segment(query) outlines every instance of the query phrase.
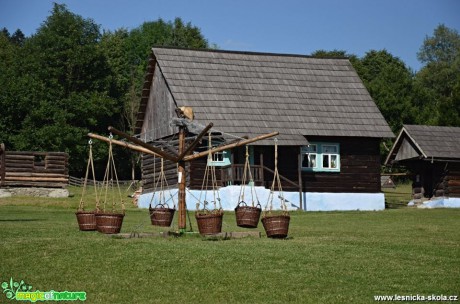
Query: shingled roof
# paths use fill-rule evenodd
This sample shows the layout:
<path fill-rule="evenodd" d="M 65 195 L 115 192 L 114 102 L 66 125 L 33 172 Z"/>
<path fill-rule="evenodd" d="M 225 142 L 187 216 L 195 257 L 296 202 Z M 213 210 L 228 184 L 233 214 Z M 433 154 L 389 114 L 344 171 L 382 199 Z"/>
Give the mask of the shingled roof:
<path fill-rule="evenodd" d="M 386 160 L 386 164 L 390 163 L 395 160 L 400 161 L 416 158 L 439 159 L 460 159 L 460 127 L 454 127 L 433 126 L 421 125 L 404 125 L 397 138 Z"/>
<path fill-rule="evenodd" d="M 163 75 L 178 106 L 189 106 L 193 108 L 196 120 L 204 125 L 212 121 L 216 129 L 237 135 L 245 135 L 254 136 L 275 131 L 281 132 L 278 138 L 281 145 L 302 145 L 306 143 L 305 136 L 343 136 L 389 138 L 395 137 L 348 59 L 331 59 L 294 55 L 222 51 L 162 48 L 154 47 L 152 51 L 152 58 L 149 69 L 157 65 Z M 137 126 L 139 131 L 143 120 L 141 112 Z M 147 91 L 143 96 L 149 96 Z"/>

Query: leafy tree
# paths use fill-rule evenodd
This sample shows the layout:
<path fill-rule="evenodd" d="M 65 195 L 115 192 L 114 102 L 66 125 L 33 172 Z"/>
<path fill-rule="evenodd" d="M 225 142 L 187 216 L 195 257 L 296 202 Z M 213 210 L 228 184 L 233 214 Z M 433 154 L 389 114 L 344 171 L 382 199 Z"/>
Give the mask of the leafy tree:
<path fill-rule="evenodd" d="M 22 55 L 23 64 L 19 67 L 18 72 L 26 77 L 33 79 L 32 85 L 25 85 L 23 94 L 24 98 L 19 103 L 27 108 L 21 127 L 12 140 L 16 149 L 21 150 L 27 150 L 64 151 L 69 153 L 71 158 L 70 168 L 72 172 L 81 172 L 84 166 L 86 135 L 87 131 L 106 132 L 106 126 L 111 122 L 119 119 L 116 114 L 120 111 L 120 106 L 110 94 L 110 68 L 104 55 L 99 46 L 101 35 L 98 26 L 91 20 L 83 18 L 68 11 L 65 5 L 55 4 L 51 14 L 41 26 L 35 35 L 27 39 L 24 45 Z"/>
<path fill-rule="evenodd" d="M 19 29 L 11 35 L 5 27 L 0 32 L 0 107 L 2 111 L 0 118 L 0 142 L 5 142 L 10 150 L 63 151 L 70 153 L 70 174 L 83 174 L 87 152 L 87 131 L 106 134 L 109 124 L 133 134 L 144 75 L 151 47 L 155 45 L 200 48 L 209 47 L 198 28 L 177 18 L 172 22 L 158 21 L 146 22 L 139 27 L 131 31 L 123 29 L 101 33 L 100 27 L 92 19 L 86 19 L 69 11 L 65 5 L 55 4 L 52 11 L 34 35 L 26 38 Z M 94 143 L 96 162 L 102 168 L 105 164 L 107 145 Z M 126 151 L 113 151 L 126 160 L 130 154 Z M 128 164 L 120 171 L 128 172 Z"/>
<path fill-rule="evenodd" d="M 356 55 L 350 54 L 343 50 L 335 50 L 331 51 L 319 50 L 311 54 L 314 56 L 322 58 L 348 58 L 357 72 L 364 84 L 385 118 L 394 132 L 398 132 L 403 123 L 411 123 L 415 122 L 414 111 L 412 104 L 412 73 L 401 60 L 393 56 L 385 50 L 379 51 L 374 50 L 367 52 L 363 58 L 358 58 Z"/>
<path fill-rule="evenodd" d="M 26 38 L 22 31 L 19 29 L 17 29 L 13 34 L 10 39 L 11 39 L 11 42 L 19 46 L 23 46 L 24 43 Z"/>
<path fill-rule="evenodd" d="M 354 54 L 350 54 L 348 53 L 344 50 L 339 50 L 335 49 L 331 51 L 322 50 L 318 50 L 312 53 L 311 56 L 319 58 L 348 58 L 352 64 L 355 68 L 356 70 L 356 65 L 360 64 L 359 63 L 359 58 Z"/>
<path fill-rule="evenodd" d="M 412 73 L 400 59 L 393 56 L 385 50 L 377 51 L 373 50 L 368 52 L 360 61 L 360 65 L 357 70 L 366 87 L 393 131 L 397 133 L 404 123 L 409 124 L 415 122 L 415 113 L 412 105 L 413 91 L 413 78 Z"/>
<path fill-rule="evenodd" d="M 434 31 L 433 37 L 427 36 L 417 55 L 421 62 L 426 64 L 415 76 L 416 96 L 415 105 L 422 114 L 419 123 L 426 124 L 456 126 L 460 126 L 460 97 L 459 93 L 460 81 L 460 35 L 456 30 L 450 29 L 443 25 L 439 25 Z"/>
<path fill-rule="evenodd" d="M 161 19 L 151 22 L 145 22 L 140 26 L 129 32 L 123 28 L 113 32 L 105 32 L 102 36 L 100 46 L 106 57 L 111 70 L 111 88 L 112 96 L 116 96 L 120 103 L 123 104 L 122 116 L 116 125 L 129 134 L 134 134 L 138 110 L 141 97 L 142 86 L 151 48 L 156 45 L 163 46 L 170 46 L 194 48 L 204 48 L 208 47 L 208 43 L 201 34 L 199 29 L 193 26 L 189 23 L 185 24 L 180 18 L 176 18 L 173 22 L 166 22 Z M 137 154 L 131 154 L 131 167 L 134 168 L 137 161 Z"/>
<path fill-rule="evenodd" d="M 458 59 L 460 48 L 460 38 L 459 33 L 455 30 L 449 28 L 442 24 L 440 24 L 434 31 L 434 33 L 432 37 L 427 36 L 424 41 L 417 55 L 420 62 L 428 64 L 433 63 L 448 63 L 452 64 L 456 60 Z"/>

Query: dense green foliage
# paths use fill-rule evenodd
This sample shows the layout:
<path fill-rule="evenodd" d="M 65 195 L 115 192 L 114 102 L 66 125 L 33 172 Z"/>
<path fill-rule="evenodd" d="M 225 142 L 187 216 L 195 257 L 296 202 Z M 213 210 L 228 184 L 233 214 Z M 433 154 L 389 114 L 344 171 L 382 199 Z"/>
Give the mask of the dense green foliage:
<path fill-rule="evenodd" d="M 55 4 L 50 16 L 45 20 L 35 34 L 26 38 L 19 29 L 12 35 L 4 28 L 0 33 L 0 85 L 2 89 L 0 96 L 0 142 L 4 142 L 9 150 L 60 151 L 69 152 L 71 174 L 81 175 L 84 168 L 87 151 L 87 132 L 107 134 L 107 126 L 112 125 L 132 134 L 144 75 L 150 48 L 154 45 L 176 46 L 196 48 L 207 48 L 208 44 L 201 34 L 199 29 L 189 23 L 185 24 L 179 17 L 173 22 L 155 21 L 145 23 L 131 31 L 120 29 L 114 32 L 102 32 L 99 25 L 90 19 L 85 19 L 69 11 L 65 5 Z M 103 166 L 104 145 L 95 145 L 96 166 Z M 119 158 L 129 159 L 129 152 L 118 150 Z M 126 161 L 121 174 L 127 176 L 130 161 Z"/>
<path fill-rule="evenodd" d="M 112 125 L 129 133 L 133 133 L 148 56 L 152 46 L 170 46 L 194 48 L 209 48 L 210 46 L 197 27 L 178 18 L 169 22 L 161 20 L 146 22 L 131 31 L 122 28 L 115 31 L 103 31 L 93 20 L 84 18 L 69 11 L 65 5 L 55 4 L 50 15 L 32 36 L 27 37 L 18 29 L 11 35 L 5 27 L 0 33 L 0 142 L 4 142 L 9 150 L 62 151 L 70 153 L 70 173 L 81 176 L 85 166 L 88 131 L 107 135 L 107 126 Z M 328 51 L 320 50 L 312 54 L 319 57 L 348 57 L 394 132 L 398 132 L 403 123 L 460 126 L 460 36 L 456 31 L 441 25 L 434 30 L 433 36 L 427 36 L 418 53 L 419 60 L 426 65 L 415 74 L 402 61 L 385 50 L 371 50 L 361 58 L 341 50 Z M 120 174 L 126 179 L 136 159 L 127 151 L 116 149 L 117 158 L 125 159 Z M 95 156 L 96 166 L 103 167 L 106 144 L 95 145 Z"/>
<path fill-rule="evenodd" d="M 0 229 L 2 265 L 1 282 L 8 280 L 23 280 L 32 285 L 34 290 L 49 291 L 86 291 L 88 303 L 374 303 L 374 295 L 459 295 L 459 266 L 460 210 L 452 209 L 423 210 L 406 208 L 373 212 L 292 212 L 288 241 L 267 239 L 261 224 L 256 230 L 262 232 L 262 238 L 252 238 L 215 241 L 202 240 L 196 233 L 179 238 L 148 238 L 118 239 L 95 232 L 80 232 L 74 215 L 79 199 L 77 194 L 74 198 L 56 199 L 11 197 L 0 199 Z M 133 231 L 153 233 L 170 229 L 151 226 L 148 211 L 128 207 L 122 231 L 127 234 Z M 245 231 L 236 226 L 234 212 L 225 212 L 223 231 Z M 5 294 L 0 294 L 2 303 L 6 303 Z M 197 227 L 192 213 L 193 228 Z M 175 219 L 172 229 L 178 227 Z"/>
<path fill-rule="evenodd" d="M 316 51 L 311 55 L 322 57 L 348 57 L 385 118 L 395 133 L 399 131 L 403 124 L 420 124 L 454 126 L 460 126 L 460 35 L 454 30 L 448 28 L 440 24 L 434 31 L 433 36 L 427 36 L 422 45 L 418 54 L 418 58 L 424 65 L 422 69 L 415 73 L 406 66 L 402 61 L 385 50 L 372 50 L 368 52 L 361 58 L 341 50 L 326 51 L 322 50 Z"/>

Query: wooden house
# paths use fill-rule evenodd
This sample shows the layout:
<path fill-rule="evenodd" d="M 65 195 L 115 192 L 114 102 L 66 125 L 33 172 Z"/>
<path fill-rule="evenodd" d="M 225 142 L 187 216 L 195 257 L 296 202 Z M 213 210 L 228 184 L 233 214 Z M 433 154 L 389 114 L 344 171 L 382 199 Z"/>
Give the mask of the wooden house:
<path fill-rule="evenodd" d="M 21 151 L 7 151 L 3 142 L 0 146 L 0 196 L 22 195 L 31 196 L 43 196 L 64 197 L 68 196 L 67 186 L 69 178 L 68 171 L 68 154 L 61 152 L 43 152 Z"/>
<path fill-rule="evenodd" d="M 360 209 L 380 209 L 385 205 L 380 183 L 380 159 L 379 146 L 382 138 L 390 138 L 394 135 L 348 59 L 330 59 L 296 55 L 210 50 L 196 50 L 154 47 L 152 51 L 145 80 L 137 123 L 137 134 L 143 141 L 161 145 L 161 140 L 173 142 L 178 129 L 170 121 L 177 116 L 176 109 L 184 106 L 193 108 L 194 122 L 204 125 L 214 123 L 213 132 L 241 137 L 246 136 L 253 137 L 278 130 L 279 160 L 279 170 L 285 190 L 299 192 L 299 207 L 305 210 Z M 267 187 L 272 181 L 274 165 L 274 140 L 268 139 L 251 144 L 249 149 L 251 166 L 256 185 Z M 214 156 L 212 163 L 216 168 L 220 186 L 237 185 L 241 182 L 241 173 L 245 158 L 245 149 L 240 147 Z M 202 186 L 202 178 L 207 159 L 200 159 L 187 164 L 187 188 L 198 189 Z M 154 167 L 158 170 L 158 160 L 154 161 L 153 157 L 144 155 L 143 166 L 144 192 L 152 192 Z M 172 185 L 177 181 L 176 164 L 166 163 L 165 167 Z"/>
<path fill-rule="evenodd" d="M 397 138 L 385 162 L 389 166 L 396 164 L 406 167 L 413 175 L 413 190 L 414 199 L 419 199 L 445 196 L 448 197 L 460 197 L 460 127 L 449 127 L 418 125 L 404 125 Z"/>

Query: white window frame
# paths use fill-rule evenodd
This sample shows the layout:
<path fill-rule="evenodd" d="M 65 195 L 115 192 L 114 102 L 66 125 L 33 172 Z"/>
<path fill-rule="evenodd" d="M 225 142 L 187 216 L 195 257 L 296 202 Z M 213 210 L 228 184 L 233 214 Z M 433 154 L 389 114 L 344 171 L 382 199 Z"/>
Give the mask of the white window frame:
<path fill-rule="evenodd" d="M 304 171 L 317 172 L 340 172 L 340 144 L 336 143 L 320 142 L 312 142 L 309 146 L 303 147 L 301 151 L 302 157 L 304 157 L 312 155 L 316 155 L 316 162 L 315 166 L 311 167 L 303 167 L 303 158 L 302 159 L 302 165 L 301 169 Z M 312 151 L 312 146 L 316 146 L 316 153 Z M 335 163 L 332 161 L 335 157 Z M 326 157 L 327 159 L 325 164 Z"/>
<path fill-rule="evenodd" d="M 208 165 L 211 166 L 226 166 L 231 164 L 231 154 L 230 150 L 223 150 L 225 151 L 216 152 L 212 154 L 212 160 L 210 161 L 208 161 Z M 223 160 L 218 160 L 215 158 L 217 155 L 221 155 L 222 159 Z"/>
<path fill-rule="evenodd" d="M 313 170 L 318 167 L 318 146 L 315 144 L 311 144 L 302 149 L 302 168 L 305 169 L 309 170 Z M 307 167 L 303 167 L 304 157 L 307 157 L 307 161 L 308 165 Z M 313 164 L 313 166 L 309 165 Z"/>

